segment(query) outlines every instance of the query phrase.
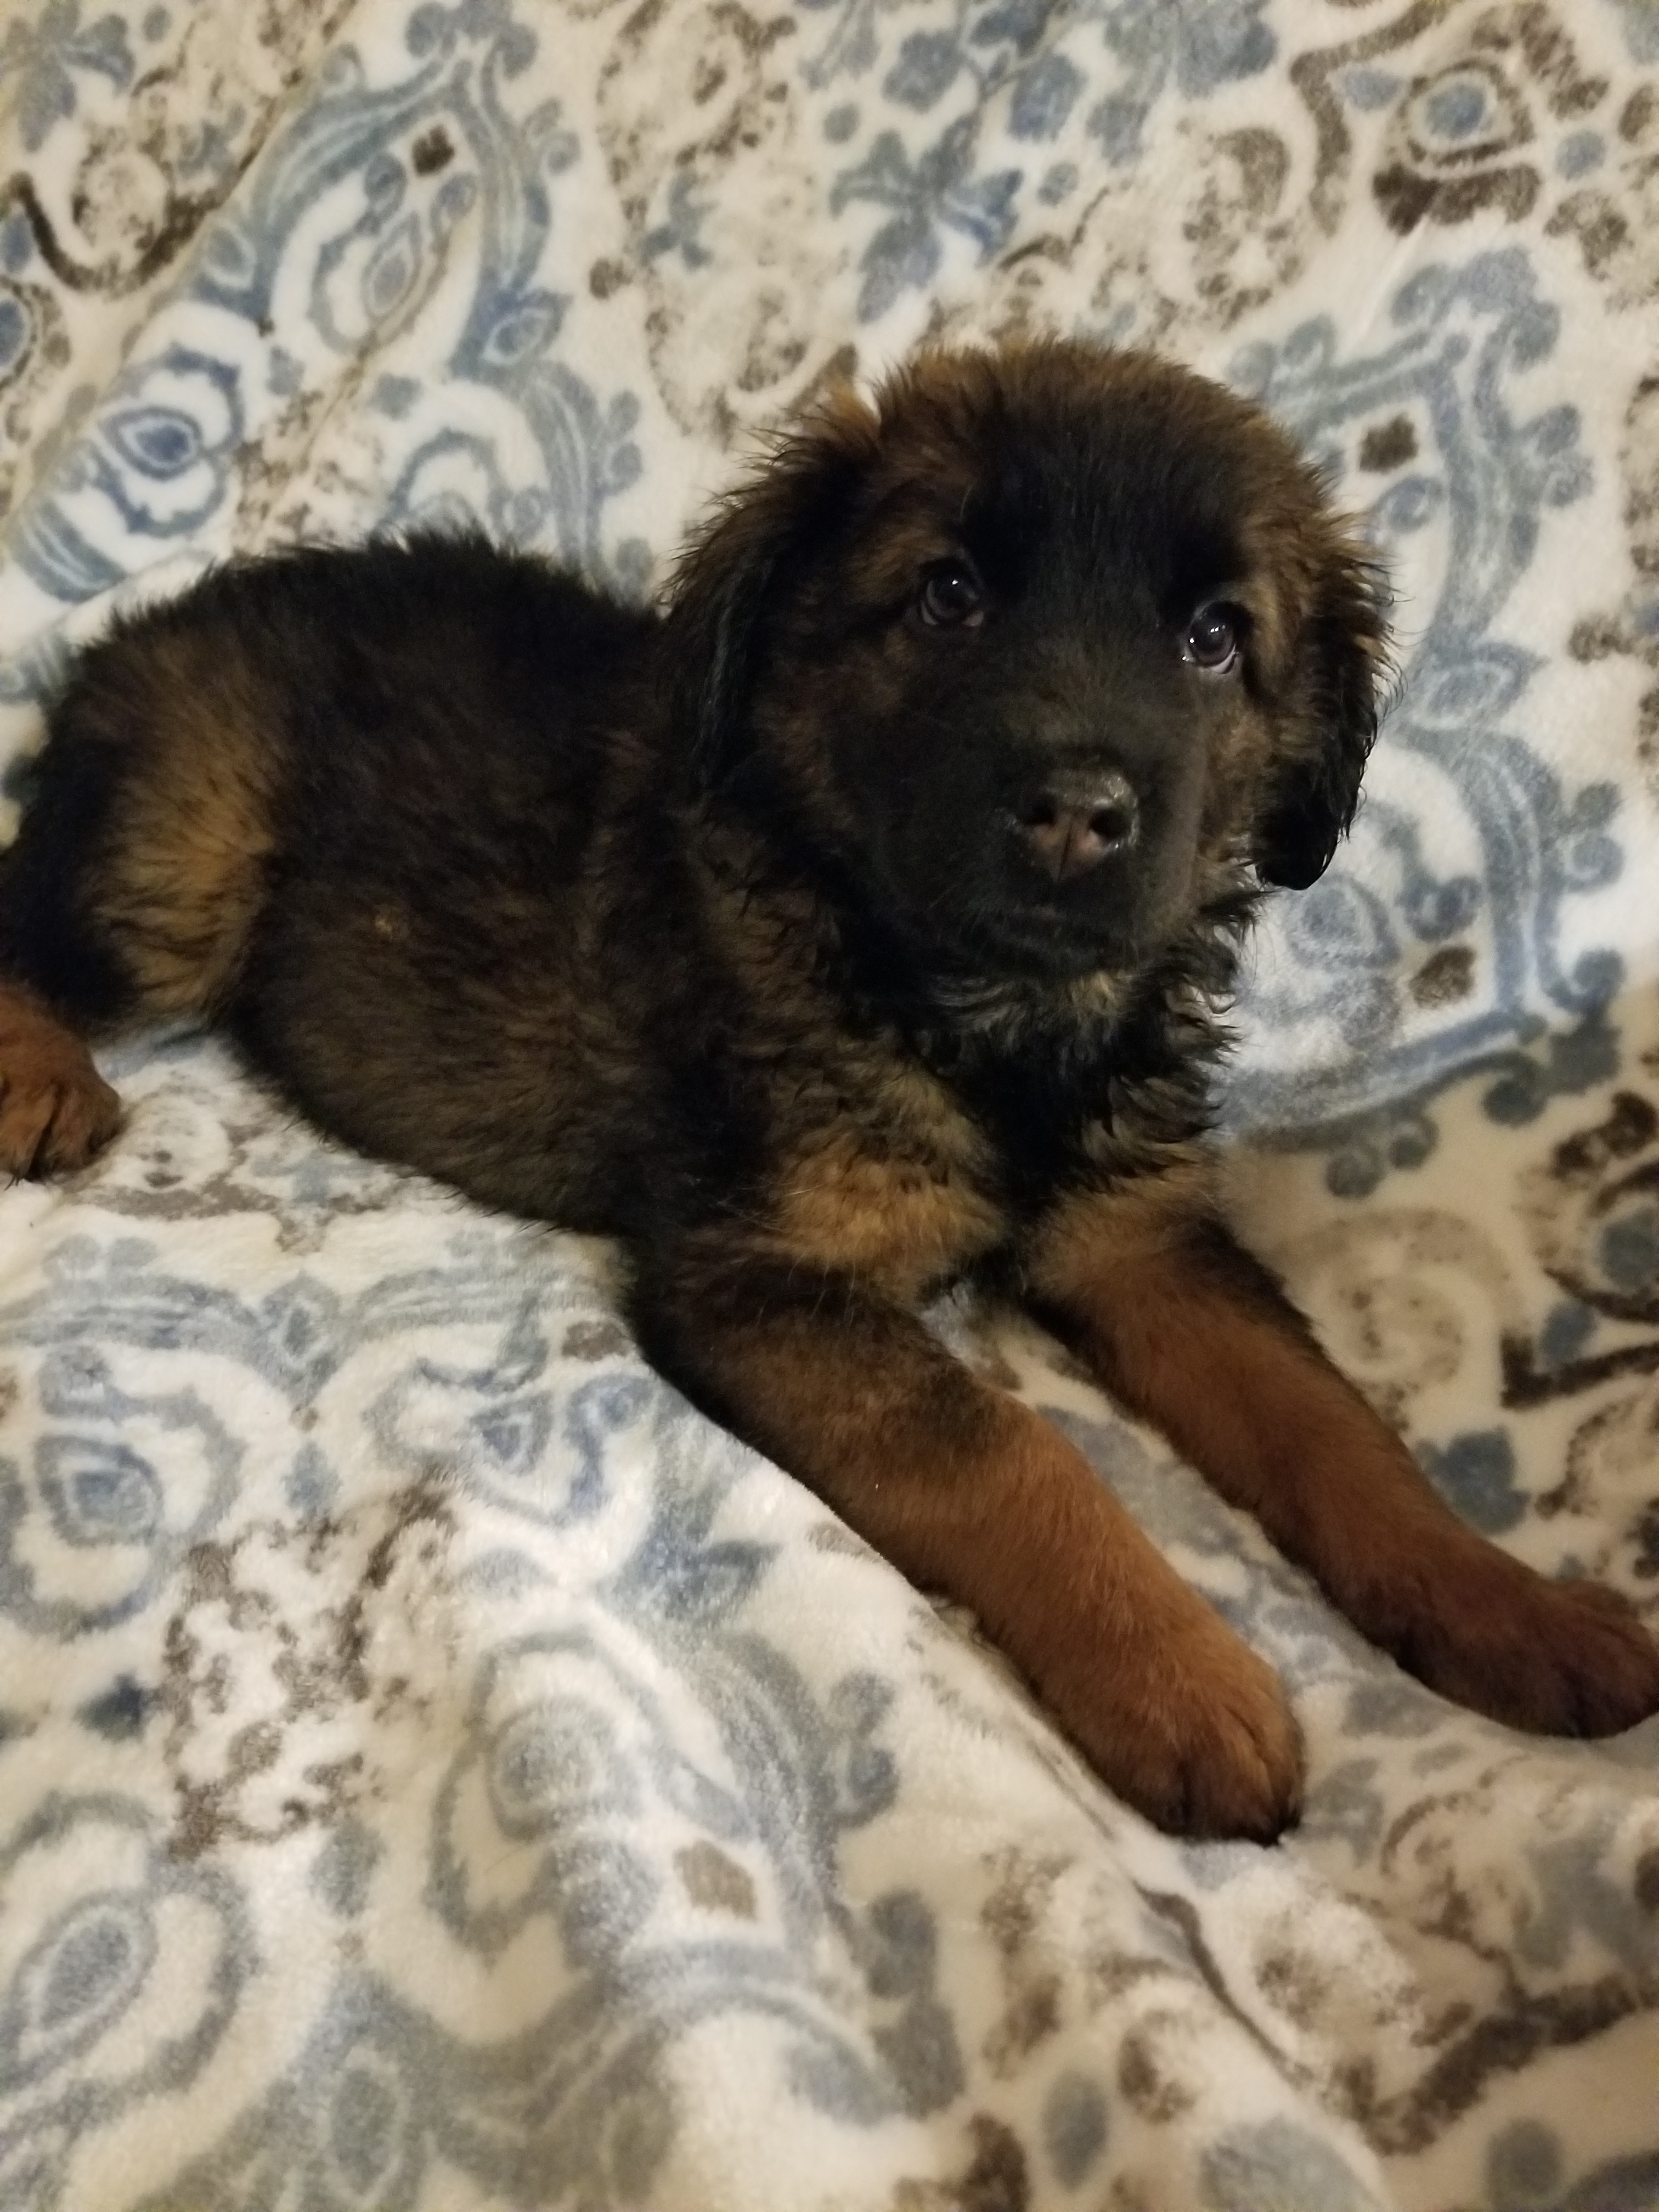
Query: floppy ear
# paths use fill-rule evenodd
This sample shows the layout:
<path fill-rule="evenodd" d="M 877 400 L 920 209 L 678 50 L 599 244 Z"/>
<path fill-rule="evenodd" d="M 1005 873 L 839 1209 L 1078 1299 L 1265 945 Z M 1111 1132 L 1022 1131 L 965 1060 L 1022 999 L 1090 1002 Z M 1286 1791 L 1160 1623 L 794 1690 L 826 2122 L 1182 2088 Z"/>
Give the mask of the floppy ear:
<path fill-rule="evenodd" d="M 1346 538 L 1333 544 L 1304 625 L 1300 652 L 1311 748 L 1282 779 L 1256 836 L 1255 858 L 1257 873 L 1268 884 L 1295 889 L 1308 888 L 1325 872 L 1353 819 L 1364 769 L 1376 734 L 1379 691 L 1388 665 L 1386 578 L 1379 566 Z"/>
<path fill-rule="evenodd" d="M 804 556 L 833 532 L 878 446 L 876 415 L 849 389 L 836 393 L 798 426 L 784 433 L 747 477 L 721 500 L 708 520 L 694 532 L 675 565 L 667 598 L 667 639 L 678 744 L 693 789 L 706 789 L 726 772 L 744 751 L 751 695 L 763 660 L 766 615 Z"/>

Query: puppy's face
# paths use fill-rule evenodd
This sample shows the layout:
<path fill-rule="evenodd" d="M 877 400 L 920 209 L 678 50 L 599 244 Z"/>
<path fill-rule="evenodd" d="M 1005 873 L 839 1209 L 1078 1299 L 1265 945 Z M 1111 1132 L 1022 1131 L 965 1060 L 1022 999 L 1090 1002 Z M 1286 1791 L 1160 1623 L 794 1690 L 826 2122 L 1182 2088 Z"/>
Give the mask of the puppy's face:
<path fill-rule="evenodd" d="M 1350 818 L 1371 735 L 1382 627 L 1373 578 L 1287 441 L 1259 412 L 1204 380 L 1146 357 L 1055 344 L 1001 355 L 931 356 L 886 387 L 873 410 L 846 400 L 788 442 L 690 554 L 676 601 L 703 772 L 781 793 L 788 818 L 848 869 L 875 909 L 942 968 L 984 976 L 1059 979 L 1133 969 L 1206 907 L 1236 897 L 1251 863 L 1267 880 L 1305 884 L 1320 873 Z"/>

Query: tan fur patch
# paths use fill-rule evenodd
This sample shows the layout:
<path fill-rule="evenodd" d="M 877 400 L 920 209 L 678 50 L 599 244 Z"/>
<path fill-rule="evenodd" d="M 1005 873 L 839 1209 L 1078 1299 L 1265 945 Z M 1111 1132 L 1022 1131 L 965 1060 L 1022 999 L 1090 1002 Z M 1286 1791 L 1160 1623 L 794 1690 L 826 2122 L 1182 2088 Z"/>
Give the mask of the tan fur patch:
<path fill-rule="evenodd" d="M 264 895 L 264 863 L 275 844 L 270 804 L 272 733 L 258 683 L 244 658 L 216 654 L 198 638 L 161 638 L 152 646 L 146 673 L 151 726 L 148 772 L 131 787 L 122 837 L 109 854 L 93 905 L 152 1010 L 159 1016 L 210 1014 L 228 999 L 245 952 L 248 931 Z"/>
<path fill-rule="evenodd" d="M 1207 1157 L 1195 1152 L 1157 1175 L 1113 1186 L 1109 1191 L 1083 1190 L 1064 1198 L 1046 1216 L 1030 1261 L 1032 1288 L 1038 1297 L 1066 1304 L 1089 1295 L 1114 1268 L 1174 1252 L 1196 1222 L 1210 1218 L 1213 1205 L 1214 1165 Z"/>
<path fill-rule="evenodd" d="M 794 1160 L 781 1199 L 777 1225 L 790 1247 L 822 1267 L 862 1276 L 902 1303 L 913 1304 L 935 1285 L 959 1273 L 1000 1243 L 1006 1228 L 1000 1211 L 962 1176 L 908 1158 L 872 1158 L 855 1126 L 827 1130 L 821 1144 Z"/>
<path fill-rule="evenodd" d="M 884 1059 L 868 1071 L 852 1064 L 845 1071 L 854 1089 L 863 1077 L 872 1085 L 875 1114 L 838 1114 L 799 1133 L 781 1170 L 776 1198 L 778 1229 L 790 1248 L 821 1266 L 858 1274 L 902 1304 L 915 1304 L 936 1285 L 960 1273 L 1004 1241 L 1006 1218 L 983 1187 L 990 1164 L 984 1140 L 945 1092 L 915 1068 Z"/>

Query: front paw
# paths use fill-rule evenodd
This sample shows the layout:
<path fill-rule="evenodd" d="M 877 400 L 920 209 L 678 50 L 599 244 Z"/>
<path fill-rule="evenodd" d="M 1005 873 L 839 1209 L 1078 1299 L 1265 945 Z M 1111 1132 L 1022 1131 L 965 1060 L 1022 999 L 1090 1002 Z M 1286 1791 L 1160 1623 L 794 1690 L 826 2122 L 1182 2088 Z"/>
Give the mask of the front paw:
<path fill-rule="evenodd" d="M 119 1123 L 120 1109 L 116 1092 L 101 1079 L 83 1042 L 28 996 L 10 986 L 0 984 L 0 1174 L 18 1177 L 69 1172 L 84 1164 L 107 1142 Z"/>
<path fill-rule="evenodd" d="M 1625 1600 L 1605 1588 L 1584 1581 L 1550 1582 L 1496 1548 L 1484 1546 L 1435 1586 L 1415 1619 L 1390 1644 L 1400 1662 L 1441 1695 L 1522 1730 L 1540 1735 L 1595 1737 L 1618 1734 L 1659 1710 L 1659 1648 Z"/>
<path fill-rule="evenodd" d="M 1303 1760 L 1298 1732 L 1278 1676 L 1217 1616 L 1194 1597 L 1192 1614 L 1178 1632 L 1149 1639 L 1133 1652 L 1103 1661 L 1084 1712 L 1065 1715 L 1073 1735 L 1109 1787 L 1169 1832 L 1195 1838 L 1271 1842 L 1296 1821 L 1300 1808 Z"/>

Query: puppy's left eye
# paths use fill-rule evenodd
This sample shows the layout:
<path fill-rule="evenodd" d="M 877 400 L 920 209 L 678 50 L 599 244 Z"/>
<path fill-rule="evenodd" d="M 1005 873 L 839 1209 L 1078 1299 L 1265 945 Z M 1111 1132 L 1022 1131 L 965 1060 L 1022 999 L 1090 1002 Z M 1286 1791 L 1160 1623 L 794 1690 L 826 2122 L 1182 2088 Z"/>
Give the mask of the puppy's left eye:
<path fill-rule="evenodd" d="M 1203 605 L 1193 617 L 1183 641 L 1183 656 L 1194 665 L 1209 673 L 1225 673 L 1233 667 L 1238 657 L 1247 617 L 1242 609 L 1224 600 Z"/>
<path fill-rule="evenodd" d="M 919 617 L 927 626 L 933 628 L 978 628 L 985 620 L 984 594 L 976 575 L 964 559 L 948 559 L 936 562 L 923 573 L 916 603 Z"/>

